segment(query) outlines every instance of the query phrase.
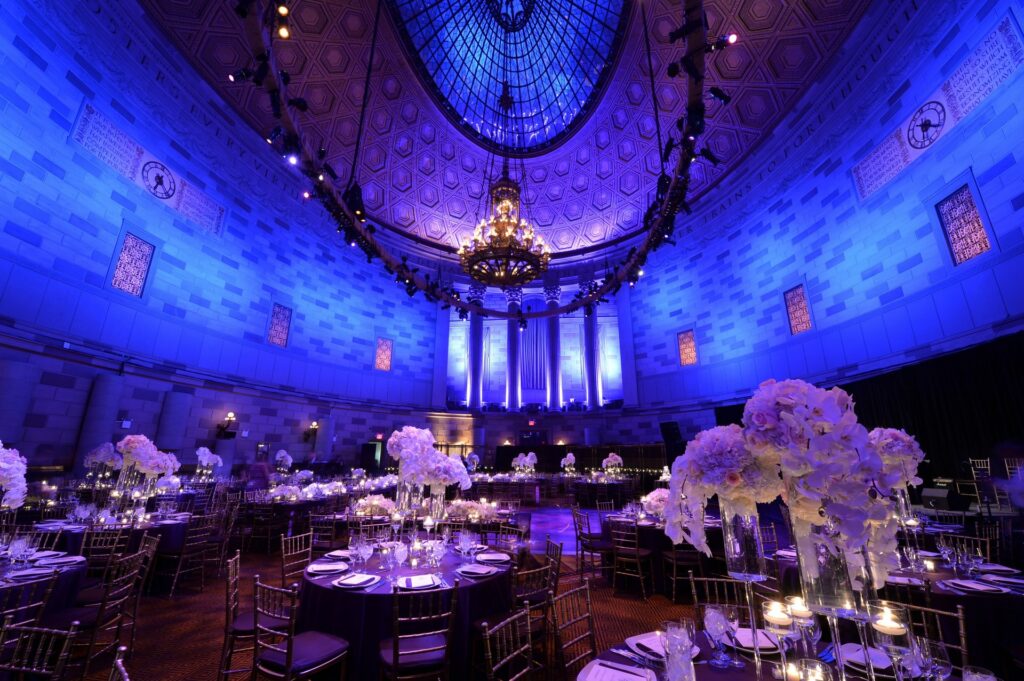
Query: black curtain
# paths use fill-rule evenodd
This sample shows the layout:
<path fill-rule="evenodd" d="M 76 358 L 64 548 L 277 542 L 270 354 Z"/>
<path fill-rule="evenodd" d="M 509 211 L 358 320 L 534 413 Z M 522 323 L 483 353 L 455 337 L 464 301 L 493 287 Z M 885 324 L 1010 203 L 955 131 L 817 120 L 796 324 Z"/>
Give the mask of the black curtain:
<path fill-rule="evenodd" d="M 840 385 L 853 396 L 860 422 L 869 429 L 879 426 L 902 428 L 916 437 L 926 454 L 928 462 L 921 467 L 921 475 L 926 481 L 935 476 L 962 477 L 970 474 L 965 468 L 967 458 L 993 457 L 993 475 L 1003 475 L 1002 456 L 1024 456 L 1024 336 L 1023 332 L 1006 336 L 978 346 L 930 359 L 883 374 Z M 716 408 L 716 419 L 719 424 L 741 423 L 743 403 Z"/>

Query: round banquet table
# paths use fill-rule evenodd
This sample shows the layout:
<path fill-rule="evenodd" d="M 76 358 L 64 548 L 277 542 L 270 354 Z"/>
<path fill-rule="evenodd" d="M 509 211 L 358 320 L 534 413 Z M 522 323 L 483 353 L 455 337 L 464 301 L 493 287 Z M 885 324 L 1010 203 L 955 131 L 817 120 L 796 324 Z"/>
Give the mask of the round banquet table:
<path fill-rule="evenodd" d="M 82 579 L 86 572 L 86 563 L 84 559 L 72 565 L 57 567 L 58 575 L 57 580 L 47 602 L 44 612 L 50 614 L 75 606 L 75 601 L 81 587 Z M 17 587 L 20 582 L 0 578 L 0 592 Z M 6 571 L 7 563 L 0 570 L 0 574 Z M 33 563 L 32 567 L 36 567 Z"/>
<path fill-rule="evenodd" d="M 1003 679 L 1014 678 L 1014 664 L 1010 650 L 1021 645 L 1020 623 L 1024 620 L 1024 588 L 1004 592 L 981 592 L 955 591 L 940 582 L 956 577 L 952 569 L 944 565 L 941 558 L 933 557 L 937 568 L 930 572 L 900 571 L 898 575 L 931 581 L 930 607 L 949 612 L 955 612 L 957 604 L 963 606 L 966 623 L 967 648 L 972 663 L 990 669 Z M 776 557 L 781 585 L 785 594 L 800 594 L 799 570 L 795 559 Z M 924 586 L 914 590 L 920 593 L 920 603 L 924 602 Z M 956 640 L 956 632 L 943 632 L 952 640 Z M 1018 574 L 1014 577 L 1024 579 L 1024 575 Z"/>
<path fill-rule="evenodd" d="M 627 486 L 624 480 L 617 480 L 600 482 L 587 480 L 577 480 L 574 484 L 574 493 L 576 501 L 581 507 L 590 508 L 596 508 L 596 501 L 612 500 L 617 508 L 622 507 L 624 499 L 627 495 Z"/>
<path fill-rule="evenodd" d="M 129 528 L 128 552 L 137 550 L 141 543 L 143 533 L 160 536 L 158 551 L 172 553 L 182 550 L 188 525 L 187 520 L 160 520 L 151 522 L 145 522 Z M 79 524 L 72 524 L 57 528 L 56 524 L 45 523 L 35 527 L 39 531 L 55 531 L 60 528 L 62 532 L 56 549 L 66 551 L 71 554 L 80 554 L 87 526 Z M 93 526 L 111 529 L 116 529 L 120 526 Z"/>
<path fill-rule="evenodd" d="M 673 550 L 673 544 L 670 538 L 664 533 L 664 523 L 655 521 L 649 518 L 637 523 L 637 536 L 640 547 L 651 551 L 651 575 L 657 588 L 664 588 L 664 562 L 660 554 Z M 705 532 L 708 544 L 714 556 L 723 555 L 723 543 L 720 523 L 715 523 L 710 519 L 705 524 Z M 633 519 L 628 517 L 614 514 L 610 514 L 601 516 L 601 528 L 602 540 L 612 542 L 611 524 L 615 522 L 632 523 Z"/>
<path fill-rule="evenodd" d="M 378 678 L 380 642 L 392 636 L 393 596 L 385 578 L 371 588 L 349 590 L 332 586 L 331 582 L 338 578 L 339 574 L 315 576 L 306 571 L 300 587 L 300 603 L 297 621 L 299 631 L 316 630 L 342 637 L 350 643 L 348 677 L 355 679 L 374 679 Z M 438 572 L 448 585 L 454 585 L 456 577 L 460 580 L 457 607 L 452 639 L 449 644 L 449 655 L 452 667 L 451 678 L 468 678 L 470 671 L 470 647 L 475 622 L 506 613 L 511 605 L 511 581 L 510 566 L 491 576 L 478 579 L 460 577 L 455 571 L 464 561 L 458 554 L 449 553 L 445 556 Z M 358 571 L 379 575 L 379 557 L 375 555 L 366 566 L 357 566 Z M 396 577 L 432 572 L 426 568 L 413 569 L 406 565 L 395 571 Z"/>

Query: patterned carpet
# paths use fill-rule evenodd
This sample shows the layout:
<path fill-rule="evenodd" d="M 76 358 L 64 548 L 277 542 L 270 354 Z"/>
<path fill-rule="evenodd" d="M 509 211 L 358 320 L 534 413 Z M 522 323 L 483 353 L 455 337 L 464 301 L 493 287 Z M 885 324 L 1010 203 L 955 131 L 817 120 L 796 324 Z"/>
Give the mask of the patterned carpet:
<path fill-rule="evenodd" d="M 126 665 L 134 681 L 211 681 L 215 679 L 222 638 L 224 615 L 224 580 L 213 577 L 207 580 L 205 591 L 185 590 L 171 601 L 161 595 L 144 598 L 140 614 L 140 625 L 134 655 Z M 674 605 L 662 595 L 654 596 L 645 601 L 628 586 L 615 595 L 607 582 L 591 579 L 598 646 L 602 650 L 622 641 L 625 637 L 655 629 L 664 620 L 681 616 L 689 612 L 688 606 Z M 534 538 L 542 543 L 546 533 L 563 541 L 569 554 L 573 548 L 571 519 L 566 510 L 543 509 L 539 512 L 534 511 L 531 523 Z M 242 602 L 250 600 L 254 574 L 278 575 L 280 558 L 255 551 L 243 556 Z M 570 573 L 575 569 L 575 556 L 568 555 L 563 560 L 563 587 L 578 585 L 578 577 Z M 89 681 L 106 681 L 109 666 L 100 665 L 102 671 L 89 675 Z M 564 521 L 569 516 L 567 529 Z"/>

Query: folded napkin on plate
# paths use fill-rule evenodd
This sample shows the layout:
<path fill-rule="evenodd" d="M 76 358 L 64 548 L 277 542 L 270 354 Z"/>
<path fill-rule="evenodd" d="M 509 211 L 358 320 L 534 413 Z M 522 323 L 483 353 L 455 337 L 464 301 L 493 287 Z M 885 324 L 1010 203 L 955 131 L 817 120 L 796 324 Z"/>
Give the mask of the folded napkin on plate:
<path fill-rule="evenodd" d="M 489 552 L 478 553 L 476 557 L 478 561 L 485 562 L 507 562 L 511 560 L 510 556 L 503 553 Z"/>
<path fill-rule="evenodd" d="M 924 582 L 919 578 L 908 576 L 895 575 L 889 574 L 886 579 L 886 583 L 890 584 L 901 585 L 923 586 Z"/>
<path fill-rule="evenodd" d="M 986 592 L 1001 592 L 1003 588 L 971 579 L 951 579 L 946 581 L 947 584 L 951 585 L 955 588 L 963 590 Z"/>
<path fill-rule="evenodd" d="M 795 550 L 789 549 L 778 549 L 775 554 L 777 557 L 786 558 L 796 558 L 797 554 Z"/>
<path fill-rule="evenodd" d="M 312 563 L 307 568 L 308 571 L 313 574 L 330 574 L 343 572 L 348 569 L 348 565 L 343 562 L 332 562 L 328 563 Z"/>
<path fill-rule="evenodd" d="M 84 556 L 75 555 L 71 556 L 66 556 L 41 559 L 35 562 L 35 565 L 39 567 L 64 567 L 86 562 L 87 560 Z"/>
<path fill-rule="evenodd" d="M 349 587 L 366 585 L 375 581 L 376 577 L 374 575 L 359 573 L 352 573 L 335 580 L 333 583 L 337 585 Z"/>
<path fill-rule="evenodd" d="M 468 564 L 458 568 L 457 571 L 468 576 L 484 576 L 493 574 L 497 571 L 494 567 L 478 564 Z"/>
<path fill-rule="evenodd" d="M 647 655 L 651 655 L 652 650 L 655 657 L 665 657 L 665 650 L 663 644 L 657 632 L 650 633 L 641 635 L 634 639 L 641 651 Z M 644 649 L 646 646 L 650 651 Z M 639 645 L 643 644 L 644 648 Z"/>
<path fill-rule="evenodd" d="M 400 585 L 405 588 L 411 589 L 424 588 L 436 584 L 435 576 L 427 574 L 428 575 L 416 575 L 404 577 L 400 579 Z"/>
<path fill-rule="evenodd" d="M 1008 574 L 1015 574 L 1019 572 L 1017 569 L 999 564 L 989 563 L 983 563 L 977 568 L 982 572 L 986 572 Z"/>
<path fill-rule="evenodd" d="M 593 664 L 585 677 L 585 681 L 638 681 L 655 678 L 652 671 L 639 667 L 634 667 L 622 664 L 599 660 Z"/>
<path fill-rule="evenodd" d="M 336 559 L 346 559 L 350 557 L 350 550 L 335 550 L 325 554 L 325 558 Z"/>
<path fill-rule="evenodd" d="M 1003 575 L 993 574 L 986 574 L 981 576 L 981 580 L 996 584 L 1020 588 L 1020 587 L 1024 587 L 1024 579 L 1017 577 L 1011 577 Z"/>
<path fill-rule="evenodd" d="M 856 666 L 866 667 L 864 648 L 860 644 L 854 643 L 846 643 L 841 646 L 842 657 L 847 663 L 851 663 Z M 876 669 L 887 669 L 891 667 L 891 662 L 887 654 L 883 650 L 873 647 L 869 647 L 868 652 L 872 666 Z"/>
<path fill-rule="evenodd" d="M 735 631 L 736 642 L 740 648 L 753 649 L 753 634 L 750 628 L 741 627 Z M 776 639 L 766 632 L 759 629 L 757 633 L 758 635 L 758 647 L 762 650 L 773 650 L 777 648 L 777 644 Z"/>

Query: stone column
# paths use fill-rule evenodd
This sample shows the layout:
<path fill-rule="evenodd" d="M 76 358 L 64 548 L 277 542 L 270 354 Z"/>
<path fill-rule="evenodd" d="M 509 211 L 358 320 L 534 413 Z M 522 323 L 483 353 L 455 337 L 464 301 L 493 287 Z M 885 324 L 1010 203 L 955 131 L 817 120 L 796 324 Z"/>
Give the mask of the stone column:
<path fill-rule="evenodd" d="M 25 362 L 0 360 L 0 433 L 0 440 L 7 446 L 16 446 L 24 435 L 24 422 L 30 407 L 34 389 L 39 383 L 41 375 L 40 367 Z"/>
<path fill-rule="evenodd" d="M 154 442 L 161 450 L 170 451 L 179 451 L 185 447 L 185 437 L 186 427 L 194 395 L 190 393 L 170 391 L 165 393 Z M 179 461 L 192 463 L 195 451 L 180 452 Z"/>
<path fill-rule="evenodd" d="M 546 319 L 547 331 L 547 377 L 546 384 L 548 409 L 552 411 L 560 411 L 562 404 L 562 383 L 560 369 L 560 318 L 557 314 Z M 544 288 L 547 310 L 554 310 L 559 306 L 561 290 L 558 285 L 549 285 Z"/>
<path fill-rule="evenodd" d="M 507 319 L 507 358 L 506 381 L 506 404 L 509 411 L 518 411 L 521 406 L 521 392 L 520 385 L 521 381 L 520 364 L 520 339 L 522 331 L 517 318 Z M 518 287 L 512 287 L 505 290 L 508 312 L 515 314 L 520 313 L 522 301 L 522 289 Z"/>
<path fill-rule="evenodd" d="M 109 373 L 102 373 L 95 376 L 84 412 L 76 450 L 76 456 L 72 473 L 77 477 L 83 476 L 85 472 L 84 459 L 86 454 L 101 444 L 110 441 L 115 428 L 115 421 L 117 417 L 123 382 L 123 376 Z"/>
<path fill-rule="evenodd" d="M 434 409 L 445 409 L 447 404 L 448 352 L 448 346 L 451 324 L 451 317 L 450 310 L 437 306 L 437 316 L 435 326 L 434 361 L 433 383 L 431 404 Z"/>
<path fill-rule="evenodd" d="M 596 306 L 591 306 L 584 309 L 584 354 L 586 397 L 588 408 L 592 410 L 600 408 L 602 404 L 600 389 L 599 354 L 597 317 Z M 581 289 L 585 290 L 592 282 L 589 281 L 581 282 Z"/>
<path fill-rule="evenodd" d="M 631 287 L 622 287 L 616 298 L 619 333 L 620 358 L 623 389 L 623 400 L 624 406 L 636 406 L 638 402 L 637 378 L 632 326 Z"/>
<path fill-rule="evenodd" d="M 468 407 L 472 410 L 479 410 L 482 406 L 483 368 L 483 315 L 474 312 L 470 315 L 468 376 Z M 471 303 L 482 305 L 486 288 L 480 284 L 472 284 L 468 292 L 468 299 Z"/>
<path fill-rule="evenodd" d="M 333 442 L 335 434 L 335 417 L 331 414 L 320 416 L 317 421 L 318 425 L 314 447 L 318 463 L 327 463 L 333 459 Z"/>

